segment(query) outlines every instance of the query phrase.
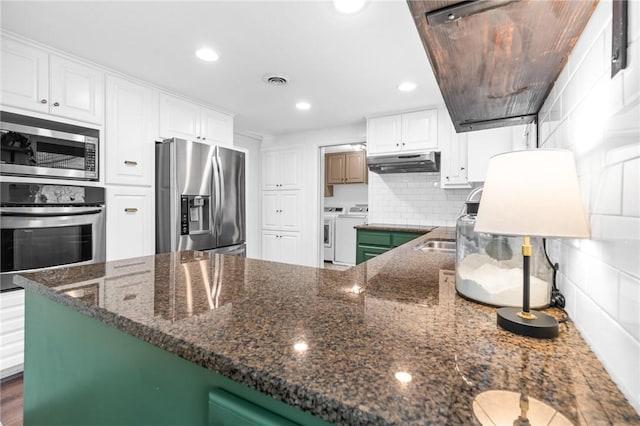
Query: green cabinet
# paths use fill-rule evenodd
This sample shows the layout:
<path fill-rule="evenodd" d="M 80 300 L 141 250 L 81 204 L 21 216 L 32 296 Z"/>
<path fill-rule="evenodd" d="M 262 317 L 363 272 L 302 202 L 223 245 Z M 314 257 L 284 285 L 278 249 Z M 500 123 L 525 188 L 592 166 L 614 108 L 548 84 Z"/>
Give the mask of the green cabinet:
<path fill-rule="evenodd" d="M 357 229 L 357 235 L 356 264 L 359 264 L 414 239 L 424 234 L 421 233 L 392 231 L 365 230 Z"/>

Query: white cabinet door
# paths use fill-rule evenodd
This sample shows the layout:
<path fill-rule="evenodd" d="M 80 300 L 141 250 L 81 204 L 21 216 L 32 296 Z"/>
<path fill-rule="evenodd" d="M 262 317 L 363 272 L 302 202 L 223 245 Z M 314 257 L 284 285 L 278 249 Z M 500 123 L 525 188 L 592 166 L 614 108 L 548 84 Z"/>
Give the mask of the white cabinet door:
<path fill-rule="evenodd" d="M 271 192 L 265 191 L 262 197 L 262 206 L 263 214 L 262 227 L 269 229 L 277 229 L 279 225 L 279 206 L 278 208 L 279 193 L 275 192 Z"/>
<path fill-rule="evenodd" d="M 272 151 L 263 151 L 262 156 L 262 181 L 263 190 L 284 190 L 299 189 L 301 186 L 301 155 L 300 150 L 276 150 Z"/>
<path fill-rule="evenodd" d="M 0 378 L 4 378 L 23 371 L 24 359 L 24 290 L 16 290 L 0 293 L 0 341 L 3 343 L 0 346 Z"/>
<path fill-rule="evenodd" d="M 300 239 L 298 233 L 280 233 L 279 238 L 279 261 L 284 263 L 295 264 L 300 264 Z"/>
<path fill-rule="evenodd" d="M 449 124 L 449 138 L 444 138 L 438 142 L 441 150 L 441 185 L 442 189 L 471 188 L 467 178 L 467 154 L 468 138 L 467 133 L 456 133 L 453 124 Z"/>
<path fill-rule="evenodd" d="M 157 119 L 157 93 L 150 89 L 113 76 L 107 76 L 106 83 L 106 150 L 106 184 L 117 184 L 151 186 L 153 181 L 154 173 L 154 147 L 158 124 Z"/>
<path fill-rule="evenodd" d="M 402 129 L 401 131 L 402 121 L 400 114 L 395 116 L 372 118 L 367 121 L 367 151 L 368 155 L 391 153 L 398 151 L 401 147 Z"/>
<path fill-rule="evenodd" d="M 279 235 L 276 231 L 262 231 L 262 259 L 270 261 L 278 261 Z"/>
<path fill-rule="evenodd" d="M 50 54 L 50 113 L 56 115 L 88 122 L 103 123 L 104 91 L 104 75 L 102 71 Z"/>
<path fill-rule="evenodd" d="M 279 193 L 278 207 L 279 223 L 279 228 L 284 230 L 293 231 L 297 231 L 299 228 L 299 213 L 300 209 L 299 202 L 299 191 L 284 191 Z"/>
<path fill-rule="evenodd" d="M 498 154 L 512 151 L 512 129 L 509 127 L 503 127 L 494 129 L 466 132 L 468 136 L 468 182 L 484 182 L 489 161 L 492 156 Z"/>
<path fill-rule="evenodd" d="M 272 151 L 266 151 L 262 153 L 262 182 L 263 190 L 275 190 L 279 189 L 278 157 L 278 152 Z"/>
<path fill-rule="evenodd" d="M 149 255 L 155 254 L 155 224 L 153 193 L 151 189 L 122 187 L 116 187 L 108 186 L 107 191 L 107 198 L 106 202 L 107 210 L 107 261 Z"/>
<path fill-rule="evenodd" d="M 299 191 L 264 191 L 262 199 L 263 215 L 262 227 L 265 229 L 276 229 L 288 231 L 297 231 L 299 228 L 299 213 L 300 209 L 299 202 Z"/>
<path fill-rule="evenodd" d="M 262 246 L 263 254 L 262 258 L 265 260 L 279 262 L 295 264 L 299 264 L 300 260 L 300 238 L 298 233 L 294 232 L 268 231 L 262 231 Z"/>
<path fill-rule="evenodd" d="M 160 94 L 160 134 L 161 138 L 179 138 L 188 140 L 197 141 L 199 136 L 199 123 L 200 107 L 190 102 L 164 94 Z"/>
<path fill-rule="evenodd" d="M 299 150 L 287 150 L 279 152 L 279 158 L 277 171 L 279 172 L 279 182 L 280 186 L 279 189 L 299 189 L 301 185 L 301 154 Z"/>
<path fill-rule="evenodd" d="M 406 114 L 402 114 L 402 136 L 401 149 L 404 151 L 420 151 L 438 148 L 437 127 L 437 110 L 426 110 Z"/>
<path fill-rule="evenodd" d="M 46 113 L 49 109 L 48 62 L 48 54 L 43 51 L 7 38 L 2 38 L 0 67 L 1 75 L 1 100 L 3 104 Z"/>
<path fill-rule="evenodd" d="M 205 108 L 201 108 L 200 119 L 200 131 L 199 135 L 201 140 L 209 144 L 229 147 L 233 147 L 233 117 L 229 115 Z"/>

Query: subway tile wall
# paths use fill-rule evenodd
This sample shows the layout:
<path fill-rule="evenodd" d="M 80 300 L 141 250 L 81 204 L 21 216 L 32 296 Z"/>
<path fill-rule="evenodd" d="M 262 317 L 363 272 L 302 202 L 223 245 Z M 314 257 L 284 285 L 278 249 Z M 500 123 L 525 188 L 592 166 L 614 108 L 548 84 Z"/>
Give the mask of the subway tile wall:
<path fill-rule="evenodd" d="M 640 1 L 629 1 L 628 67 L 611 79 L 612 1 L 600 2 L 548 97 L 539 115 L 540 145 L 546 148 L 565 148 L 574 152 L 584 201 L 590 220 L 592 237 L 588 240 L 554 240 L 550 245 L 551 258 L 560 263 L 559 286 L 567 300 L 567 310 L 579 330 L 634 408 L 640 413 Z"/>
<path fill-rule="evenodd" d="M 450 189 L 444 190 L 440 188 L 440 174 L 429 173 L 378 174 L 369 172 L 369 223 L 379 223 L 405 225 L 423 225 L 454 226 L 469 193 L 471 189 Z"/>

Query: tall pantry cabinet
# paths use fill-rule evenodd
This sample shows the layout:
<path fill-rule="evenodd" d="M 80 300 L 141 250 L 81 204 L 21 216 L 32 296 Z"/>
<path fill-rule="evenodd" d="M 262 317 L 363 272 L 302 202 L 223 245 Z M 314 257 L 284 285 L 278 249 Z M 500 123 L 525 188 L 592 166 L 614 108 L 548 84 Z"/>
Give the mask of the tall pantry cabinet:
<path fill-rule="evenodd" d="M 266 260 L 295 264 L 299 264 L 301 260 L 300 252 L 301 248 L 300 217 L 302 198 L 300 189 L 302 177 L 301 168 L 302 153 L 300 148 L 293 148 L 266 150 L 262 152 L 262 258 Z"/>
<path fill-rule="evenodd" d="M 154 183 L 155 140 L 158 136 L 158 92 L 152 89 L 129 81 L 122 78 L 108 75 L 106 79 L 106 109 L 105 126 L 106 166 L 107 246 L 107 261 L 155 254 L 155 224 L 153 181 Z"/>

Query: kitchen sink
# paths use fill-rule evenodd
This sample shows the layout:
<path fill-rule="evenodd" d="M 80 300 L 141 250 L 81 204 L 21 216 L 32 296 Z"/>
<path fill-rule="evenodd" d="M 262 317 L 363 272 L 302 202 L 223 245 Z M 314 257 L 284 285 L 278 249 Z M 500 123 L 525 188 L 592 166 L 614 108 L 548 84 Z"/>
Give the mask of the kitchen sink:
<path fill-rule="evenodd" d="M 413 250 L 418 250 L 426 252 L 433 252 L 449 254 L 455 254 L 456 248 L 456 242 L 453 240 L 428 240 L 430 241 L 423 242 L 415 246 Z"/>

